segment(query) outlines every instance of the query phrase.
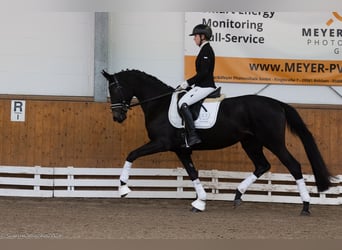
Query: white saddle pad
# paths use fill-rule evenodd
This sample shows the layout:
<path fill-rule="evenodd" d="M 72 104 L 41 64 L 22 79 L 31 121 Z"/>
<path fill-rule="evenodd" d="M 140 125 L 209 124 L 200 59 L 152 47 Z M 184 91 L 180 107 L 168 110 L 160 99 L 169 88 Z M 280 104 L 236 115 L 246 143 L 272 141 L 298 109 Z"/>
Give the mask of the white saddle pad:
<path fill-rule="evenodd" d="M 221 101 L 224 97 L 222 94 L 221 97 L 216 99 L 205 99 L 211 101 L 204 101 L 202 105 L 206 108 L 201 107 L 200 113 L 198 119 L 194 121 L 195 127 L 201 129 L 207 129 L 213 127 L 216 122 L 218 111 Z M 182 122 L 182 119 L 178 111 L 177 103 L 178 97 L 179 92 L 175 92 L 172 96 L 168 114 L 170 123 L 176 128 L 183 128 L 184 126 Z"/>

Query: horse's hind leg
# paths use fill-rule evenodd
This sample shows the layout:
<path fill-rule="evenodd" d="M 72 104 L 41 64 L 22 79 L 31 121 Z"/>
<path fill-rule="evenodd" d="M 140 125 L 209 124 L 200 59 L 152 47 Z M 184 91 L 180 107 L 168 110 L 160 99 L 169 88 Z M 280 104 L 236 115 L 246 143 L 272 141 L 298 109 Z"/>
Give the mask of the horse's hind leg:
<path fill-rule="evenodd" d="M 180 150 L 175 152 L 182 163 L 188 174 L 190 178 L 193 183 L 197 196 L 197 199 L 193 202 L 192 203 L 192 211 L 195 212 L 203 211 L 205 210 L 206 202 L 206 193 L 198 177 L 198 172 L 194 166 L 194 165 L 191 158 L 191 151 L 186 149 L 182 150 Z"/>
<path fill-rule="evenodd" d="M 255 139 L 250 138 L 249 140 L 243 141 L 241 143 L 243 148 L 246 152 L 249 157 L 252 161 L 255 167 L 255 171 L 238 185 L 235 195 L 234 202 L 234 207 L 236 207 L 240 205 L 242 201 L 241 197 L 245 193 L 249 186 L 255 182 L 258 178 L 270 169 L 270 165 L 266 158 L 265 157 L 262 150 L 262 145 Z"/>
<path fill-rule="evenodd" d="M 310 215 L 309 207 L 310 201 L 310 196 L 308 191 L 302 174 L 301 167 L 300 163 L 293 157 L 284 145 L 280 150 L 277 151 L 271 150 L 288 169 L 292 176 L 295 178 L 297 186 L 298 189 L 303 203 L 303 208 L 301 212 L 301 215 Z"/>

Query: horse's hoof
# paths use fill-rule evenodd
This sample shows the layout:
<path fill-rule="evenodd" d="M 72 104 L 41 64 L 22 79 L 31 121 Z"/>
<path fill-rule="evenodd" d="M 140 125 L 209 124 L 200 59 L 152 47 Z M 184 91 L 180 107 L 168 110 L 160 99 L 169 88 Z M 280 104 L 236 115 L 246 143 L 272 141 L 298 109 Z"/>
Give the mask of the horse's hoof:
<path fill-rule="evenodd" d="M 131 189 L 126 185 L 122 185 L 120 186 L 119 187 L 119 191 L 120 197 L 124 198 L 125 197 L 131 192 Z"/>
<path fill-rule="evenodd" d="M 193 206 L 190 210 L 191 212 L 196 213 L 202 212 L 202 211 L 194 207 Z"/>
<path fill-rule="evenodd" d="M 300 214 L 302 216 L 310 216 L 311 214 L 311 212 L 310 211 L 302 210 Z"/>
<path fill-rule="evenodd" d="M 233 204 L 233 208 L 235 208 L 239 207 L 242 203 L 242 199 L 238 199 L 234 200 Z"/>

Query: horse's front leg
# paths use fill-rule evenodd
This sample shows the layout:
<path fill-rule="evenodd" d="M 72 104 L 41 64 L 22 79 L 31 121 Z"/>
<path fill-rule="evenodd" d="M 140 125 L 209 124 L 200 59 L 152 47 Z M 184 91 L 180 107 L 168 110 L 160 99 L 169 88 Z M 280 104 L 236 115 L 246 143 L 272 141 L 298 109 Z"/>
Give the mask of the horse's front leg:
<path fill-rule="evenodd" d="M 127 157 L 120 176 L 120 180 L 119 193 L 121 197 L 125 197 L 131 190 L 128 186 L 127 184 L 129 179 L 129 173 L 133 163 L 137 158 L 148 155 L 160 152 L 166 151 L 165 147 L 164 146 L 161 142 L 157 141 L 150 141 L 150 142 L 140 147 L 129 153 Z"/>
<path fill-rule="evenodd" d="M 188 174 L 194 185 L 195 190 L 197 195 L 197 199 L 191 204 L 192 206 L 192 211 L 195 212 L 205 211 L 206 201 L 206 193 L 200 181 L 198 176 L 198 172 L 194 166 L 194 165 L 191 158 L 191 151 L 186 149 L 185 150 L 181 150 L 176 152 L 177 155 L 180 160 L 185 168 Z"/>
<path fill-rule="evenodd" d="M 124 197 L 128 195 L 131 191 L 127 184 L 129 177 L 129 172 L 131 168 L 132 164 L 132 162 L 126 160 L 126 161 L 122 169 L 122 171 L 120 177 L 119 193 L 121 197 Z"/>

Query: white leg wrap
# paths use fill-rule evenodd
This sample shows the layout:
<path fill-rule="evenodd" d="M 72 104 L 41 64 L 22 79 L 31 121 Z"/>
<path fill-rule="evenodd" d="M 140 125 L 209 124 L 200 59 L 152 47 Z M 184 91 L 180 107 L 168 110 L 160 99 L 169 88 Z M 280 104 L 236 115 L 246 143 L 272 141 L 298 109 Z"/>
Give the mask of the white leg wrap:
<path fill-rule="evenodd" d="M 244 194 L 250 185 L 256 181 L 257 179 L 257 177 L 253 174 L 249 176 L 239 184 L 238 189 L 242 194 Z"/>
<path fill-rule="evenodd" d="M 124 165 L 120 176 L 120 180 L 125 183 L 127 183 L 129 178 L 129 172 L 131 168 L 132 164 L 131 162 L 126 161 Z"/>
<path fill-rule="evenodd" d="M 306 187 L 306 185 L 304 179 L 302 178 L 303 179 L 296 180 L 296 182 L 298 189 L 300 193 L 301 198 L 303 202 L 310 202 L 310 196 Z"/>
<path fill-rule="evenodd" d="M 195 208 L 201 211 L 204 211 L 205 210 L 206 202 L 202 200 L 198 199 L 194 201 L 193 201 L 191 205 Z"/>
<path fill-rule="evenodd" d="M 193 181 L 194 187 L 196 191 L 198 199 L 202 200 L 203 201 L 207 200 L 206 199 L 206 193 L 199 179 L 197 179 Z"/>
<path fill-rule="evenodd" d="M 123 185 L 121 186 L 120 184 L 119 189 L 119 195 L 122 197 L 124 197 L 128 195 L 128 193 L 132 192 L 131 191 L 131 190 L 127 185 Z"/>

